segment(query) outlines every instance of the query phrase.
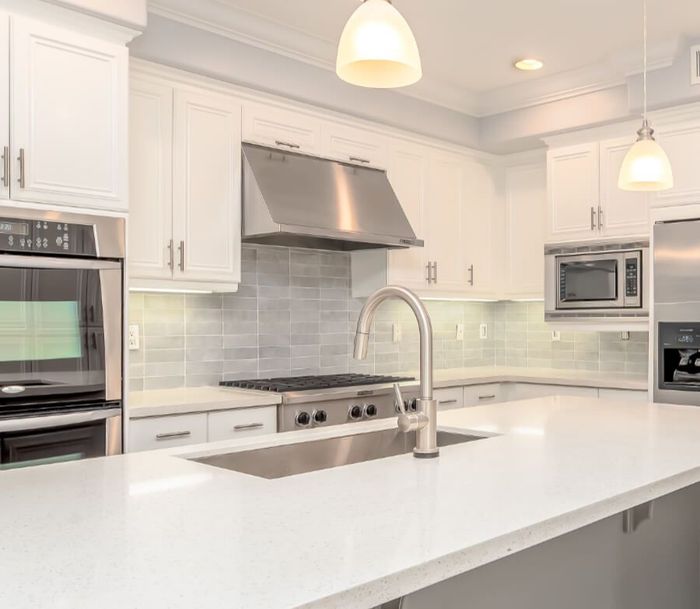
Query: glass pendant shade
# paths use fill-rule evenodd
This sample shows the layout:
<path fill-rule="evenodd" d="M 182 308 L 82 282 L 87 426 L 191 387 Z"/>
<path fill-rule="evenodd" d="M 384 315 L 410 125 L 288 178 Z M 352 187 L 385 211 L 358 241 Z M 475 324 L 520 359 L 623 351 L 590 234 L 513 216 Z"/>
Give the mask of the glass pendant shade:
<path fill-rule="evenodd" d="M 671 164 L 664 150 L 655 140 L 653 136 L 653 131 L 645 120 L 642 128 L 638 132 L 638 139 L 626 154 L 619 173 L 618 185 L 620 189 L 630 191 L 660 191 L 672 188 L 674 183 Z"/>
<path fill-rule="evenodd" d="M 339 41 L 336 68 L 337 75 L 343 80 L 354 85 L 375 88 L 393 88 L 406 86 L 417 82 L 423 76 L 419 53 L 415 38 L 407 22 L 388 0 L 366 0 L 352 15 L 346 24 Z"/>

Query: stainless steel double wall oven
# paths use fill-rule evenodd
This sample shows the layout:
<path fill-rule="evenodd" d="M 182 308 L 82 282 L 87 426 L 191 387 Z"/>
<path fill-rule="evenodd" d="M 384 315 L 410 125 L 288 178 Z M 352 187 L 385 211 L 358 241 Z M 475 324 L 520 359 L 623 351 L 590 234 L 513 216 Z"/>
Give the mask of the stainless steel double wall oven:
<path fill-rule="evenodd" d="M 77 214 L 65 214 L 2 207 L 0 211 L 0 469 L 119 453 L 122 449 L 123 303 L 125 235 L 123 219 Z"/>

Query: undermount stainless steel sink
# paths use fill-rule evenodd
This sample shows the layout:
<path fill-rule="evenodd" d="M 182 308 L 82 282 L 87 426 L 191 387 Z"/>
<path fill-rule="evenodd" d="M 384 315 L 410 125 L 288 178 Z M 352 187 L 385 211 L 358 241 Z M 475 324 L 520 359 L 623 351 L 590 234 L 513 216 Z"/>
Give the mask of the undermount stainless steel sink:
<path fill-rule="evenodd" d="M 415 433 L 405 434 L 396 429 L 389 429 L 271 447 L 195 458 L 191 460 L 205 464 L 269 479 L 285 477 L 303 473 L 373 460 L 410 453 L 415 443 Z M 437 431 L 437 444 L 441 447 L 483 439 L 478 436 L 442 431 Z"/>

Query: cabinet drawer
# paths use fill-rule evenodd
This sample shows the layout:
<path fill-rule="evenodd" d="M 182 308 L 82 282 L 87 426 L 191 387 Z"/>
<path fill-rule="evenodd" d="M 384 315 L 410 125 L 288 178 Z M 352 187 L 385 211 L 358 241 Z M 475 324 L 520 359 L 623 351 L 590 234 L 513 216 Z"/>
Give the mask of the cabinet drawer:
<path fill-rule="evenodd" d="M 598 390 L 594 388 L 570 386 L 552 385 L 521 383 L 515 383 L 508 386 L 507 400 L 518 400 L 554 396 L 574 396 L 598 398 Z"/>
<path fill-rule="evenodd" d="M 502 393 L 500 384 L 493 383 L 495 384 L 489 384 L 469 386 L 464 386 L 464 406 L 474 406 L 498 402 L 502 401 Z"/>
<path fill-rule="evenodd" d="M 321 122 L 311 116 L 261 104 L 249 104 L 243 107 L 243 140 L 295 152 L 320 153 Z"/>
<path fill-rule="evenodd" d="M 129 446 L 131 452 L 157 449 L 190 444 L 203 443 L 207 441 L 207 413 L 144 418 L 130 421 L 130 437 Z"/>
<path fill-rule="evenodd" d="M 434 397 L 438 403 L 438 410 L 447 410 L 451 409 L 462 408 L 464 404 L 463 399 L 463 391 L 462 387 L 450 388 L 438 389 L 434 391 Z"/>
<path fill-rule="evenodd" d="M 359 165 L 385 169 L 387 162 L 387 151 L 386 142 L 379 136 L 372 133 L 336 124 L 328 123 L 323 128 L 322 152 L 323 156 Z"/>
<path fill-rule="evenodd" d="M 208 441 L 214 441 L 276 433 L 277 427 L 277 406 L 269 406 L 260 408 L 250 408 L 213 412 L 209 414 L 208 423 Z"/>

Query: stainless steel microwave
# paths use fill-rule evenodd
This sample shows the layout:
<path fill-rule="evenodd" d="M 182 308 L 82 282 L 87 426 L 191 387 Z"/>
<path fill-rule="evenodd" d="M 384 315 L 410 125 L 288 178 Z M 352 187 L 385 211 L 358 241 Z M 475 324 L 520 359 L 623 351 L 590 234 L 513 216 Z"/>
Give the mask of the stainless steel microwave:
<path fill-rule="evenodd" d="M 612 318 L 648 318 L 648 268 L 649 242 L 630 243 L 600 243 L 545 247 L 545 318 L 549 321 L 575 320 L 585 318 L 597 319 Z"/>

